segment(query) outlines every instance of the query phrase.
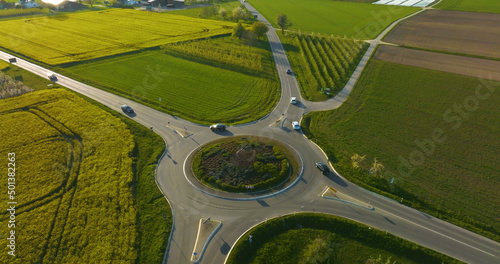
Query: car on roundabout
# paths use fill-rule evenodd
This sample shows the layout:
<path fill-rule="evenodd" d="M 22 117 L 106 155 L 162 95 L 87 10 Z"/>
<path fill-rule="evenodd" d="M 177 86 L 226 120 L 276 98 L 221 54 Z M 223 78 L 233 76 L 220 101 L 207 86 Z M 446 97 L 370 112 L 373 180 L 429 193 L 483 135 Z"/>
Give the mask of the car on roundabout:
<path fill-rule="evenodd" d="M 300 130 L 300 126 L 299 122 L 295 121 L 293 122 L 292 123 L 292 128 L 295 130 Z"/>
<path fill-rule="evenodd" d="M 226 130 L 226 126 L 223 124 L 218 123 L 218 124 L 211 125 L 210 128 L 212 131 L 217 132 L 215 131 L 220 132 L 224 132 Z"/>
<path fill-rule="evenodd" d="M 331 172 L 330 171 L 328 167 L 325 163 L 321 162 L 316 162 L 315 164 L 316 168 L 317 168 L 321 171 L 323 175 L 327 175 Z"/>
<path fill-rule="evenodd" d="M 290 99 L 291 104 L 296 104 L 297 102 L 297 97 L 291 97 L 291 101 Z"/>

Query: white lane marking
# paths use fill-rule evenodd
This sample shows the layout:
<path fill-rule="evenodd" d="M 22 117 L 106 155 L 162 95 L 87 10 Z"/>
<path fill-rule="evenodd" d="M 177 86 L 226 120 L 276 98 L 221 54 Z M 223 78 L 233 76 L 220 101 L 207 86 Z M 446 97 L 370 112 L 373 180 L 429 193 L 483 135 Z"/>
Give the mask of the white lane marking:
<path fill-rule="evenodd" d="M 393 216 L 399 218 L 403 220 L 411 223 L 415 225 L 437 234 L 445 237 L 459 243 L 467 246 L 476 250 L 484 253 L 491 256 L 495 257 L 496 256 L 492 254 L 483 250 L 477 248 L 473 246 L 461 241 L 446 235 L 439 232 L 431 229 L 427 227 L 421 225 L 409 220 L 393 214 L 381 209 L 378 209 L 378 211 L 381 211 Z"/>

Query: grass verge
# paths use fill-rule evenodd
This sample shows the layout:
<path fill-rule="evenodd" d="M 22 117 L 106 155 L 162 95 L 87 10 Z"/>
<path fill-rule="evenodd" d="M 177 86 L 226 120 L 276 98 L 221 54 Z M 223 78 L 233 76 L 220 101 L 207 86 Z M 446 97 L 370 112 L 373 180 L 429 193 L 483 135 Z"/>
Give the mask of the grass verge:
<path fill-rule="evenodd" d="M 300 213 L 271 219 L 251 229 L 236 242 L 226 263 L 231 264 L 242 264 L 273 263 L 277 264 L 302 263 L 390 263 L 394 262 L 399 263 L 461 263 L 461 262 L 439 253 L 382 231 L 374 229 L 370 229 L 365 225 L 338 217 L 329 215 L 308 213 Z M 378 258 L 382 258 L 384 262 L 374 262 Z M 249 242 L 249 235 L 252 235 L 251 242 Z"/>

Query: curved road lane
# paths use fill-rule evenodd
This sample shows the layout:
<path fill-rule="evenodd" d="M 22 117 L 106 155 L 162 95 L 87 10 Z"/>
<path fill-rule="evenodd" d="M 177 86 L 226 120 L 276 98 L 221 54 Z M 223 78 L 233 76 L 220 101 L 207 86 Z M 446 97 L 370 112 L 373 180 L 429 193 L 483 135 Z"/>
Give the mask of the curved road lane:
<path fill-rule="evenodd" d="M 493 241 L 410 208 L 388 199 L 361 189 L 335 174 L 325 177 L 314 168 L 314 161 L 327 161 L 322 151 L 309 141 L 299 132 L 291 130 L 291 122 L 299 120 L 306 111 L 335 108 L 339 106 L 347 97 L 357 78 L 353 77 L 338 97 L 322 103 L 312 103 L 302 101 L 296 79 L 285 72 L 290 66 L 282 46 L 275 32 L 270 29 L 268 36 L 281 82 L 282 92 L 281 99 L 275 110 L 265 118 L 251 124 L 229 127 L 227 132 L 220 135 L 211 132 L 207 127 L 191 123 L 104 91 L 94 88 L 58 74 L 58 83 L 97 101 L 119 112 L 121 104 L 127 104 L 134 108 L 136 115 L 129 117 L 148 127 L 153 127 L 155 132 L 162 136 L 168 144 L 168 150 L 160 162 L 157 171 L 157 181 L 160 188 L 170 201 L 174 215 L 174 227 L 166 258 L 166 262 L 177 264 L 190 263 L 196 237 L 199 219 L 209 217 L 222 223 L 222 227 L 214 236 L 200 262 L 219 264 L 224 263 L 230 249 L 239 237 L 250 228 L 272 217 L 298 212 L 321 212 L 345 217 L 391 233 L 469 263 L 500 263 L 500 244 Z M 244 136 L 257 135 L 273 138 L 291 146 L 300 154 L 304 164 L 304 170 L 300 180 L 289 190 L 267 198 L 243 201 L 220 198 L 208 195 L 192 186 L 186 179 L 184 171 L 186 158 L 193 150 L 206 143 L 222 136 Z M 353 205 L 321 198 L 320 194 L 326 186 L 331 186 L 344 194 L 373 205 L 374 211 Z M 50 71 L 34 64 L 18 59 L 17 65 L 45 78 Z M 374 47 L 380 42 L 381 34 L 372 44 L 355 74 L 359 76 Z M 282 128 L 269 126 L 281 118 L 286 118 Z M 298 97 L 300 103 L 292 106 L 288 101 L 292 95 Z M 0 51 L 0 58 L 7 61 L 13 56 Z M 184 130 L 190 135 L 183 138 Z M 255 13 L 257 12 L 247 4 L 248 8 Z M 259 15 L 260 20 L 266 21 Z"/>

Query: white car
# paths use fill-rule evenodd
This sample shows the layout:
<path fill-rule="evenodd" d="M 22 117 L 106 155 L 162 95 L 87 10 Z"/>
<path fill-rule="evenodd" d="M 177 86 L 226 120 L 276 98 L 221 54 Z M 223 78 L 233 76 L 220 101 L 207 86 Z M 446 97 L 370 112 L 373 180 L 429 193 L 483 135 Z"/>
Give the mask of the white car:
<path fill-rule="evenodd" d="M 300 130 L 300 126 L 299 122 L 295 121 L 293 123 L 292 121 L 292 126 L 294 130 Z"/>
<path fill-rule="evenodd" d="M 297 102 L 297 98 L 295 97 L 291 97 L 291 102 L 290 100 L 291 104 L 296 104 Z"/>

